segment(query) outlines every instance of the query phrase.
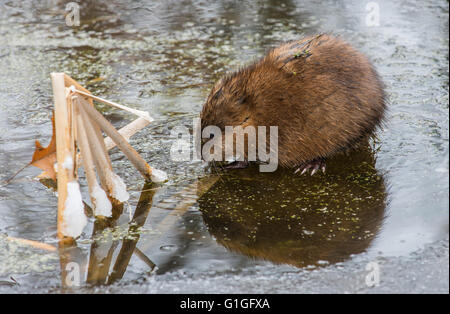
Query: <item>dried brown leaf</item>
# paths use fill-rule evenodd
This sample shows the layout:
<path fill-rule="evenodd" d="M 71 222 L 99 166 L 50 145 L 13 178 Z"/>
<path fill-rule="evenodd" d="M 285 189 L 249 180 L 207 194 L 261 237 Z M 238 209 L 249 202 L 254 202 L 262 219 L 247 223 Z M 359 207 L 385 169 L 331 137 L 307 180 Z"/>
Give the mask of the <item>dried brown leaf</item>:
<path fill-rule="evenodd" d="M 35 143 L 36 147 L 30 165 L 37 167 L 45 171 L 48 177 L 56 181 L 56 173 L 54 167 L 55 162 L 56 164 L 56 146 L 55 125 L 54 116 L 52 116 L 52 137 L 48 146 L 44 148 L 37 139 Z"/>

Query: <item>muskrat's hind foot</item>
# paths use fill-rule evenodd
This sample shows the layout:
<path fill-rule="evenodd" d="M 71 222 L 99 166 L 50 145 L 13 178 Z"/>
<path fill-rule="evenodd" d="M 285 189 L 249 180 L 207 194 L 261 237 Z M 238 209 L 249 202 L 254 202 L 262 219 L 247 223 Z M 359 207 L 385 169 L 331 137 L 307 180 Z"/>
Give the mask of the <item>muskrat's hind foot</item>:
<path fill-rule="evenodd" d="M 246 161 L 234 161 L 224 167 L 225 170 L 240 169 L 247 168 L 249 165 L 250 164 Z"/>
<path fill-rule="evenodd" d="M 326 169 L 326 164 L 325 159 L 321 158 L 318 158 L 311 161 L 304 163 L 297 168 L 294 173 L 295 174 L 301 171 L 300 175 L 302 175 L 309 170 L 312 169 L 311 174 L 311 176 L 315 174 L 318 170 L 322 170 L 324 174 Z"/>

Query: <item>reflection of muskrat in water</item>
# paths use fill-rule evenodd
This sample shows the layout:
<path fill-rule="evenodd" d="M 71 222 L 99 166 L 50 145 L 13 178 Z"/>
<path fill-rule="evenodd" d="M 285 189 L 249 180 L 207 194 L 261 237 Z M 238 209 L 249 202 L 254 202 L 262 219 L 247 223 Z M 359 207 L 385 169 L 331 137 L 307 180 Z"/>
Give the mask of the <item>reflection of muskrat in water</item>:
<path fill-rule="evenodd" d="M 341 39 L 326 34 L 322 34 L 296 41 L 287 42 L 272 50 L 260 60 L 225 77 L 216 83 L 203 107 L 201 114 L 202 129 L 210 124 L 220 127 L 223 133 L 225 126 L 267 126 L 278 126 L 278 158 L 280 166 L 295 167 L 304 172 L 310 168 L 314 172 L 321 168 L 325 170 L 325 159 L 340 151 L 354 147 L 372 134 L 383 119 L 386 106 L 385 95 L 382 82 L 368 59 Z M 237 168 L 248 165 L 247 161 L 233 163 L 229 168 Z"/>
<path fill-rule="evenodd" d="M 352 255 L 362 253 L 370 247 L 380 231 L 384 220 L 388 196 L 384 180 L 375 167 L 375 154 L 368 145 L 361 145 L 347 155 L 341 154 L 329 160 L 330 168 L 326 177 L 310 177 L 300 178 L 292 174 L 291 169 L 280 169 L 272 173 L 259 173 L 258 167 L 249 167 L 238 172 L 225 173 L 211 185 L 211 177 L 202 178 L 199 182 L 198 189 L 199 193 L 198 206 L 208 230 L 218 243 L 231 251 L 257 258 L 261 258 L 277 263 L 290 264 L 299 267 L 310 265 L 324 265 L 318 261 L 327 261 L 331 263 L 343 262 Z"/>

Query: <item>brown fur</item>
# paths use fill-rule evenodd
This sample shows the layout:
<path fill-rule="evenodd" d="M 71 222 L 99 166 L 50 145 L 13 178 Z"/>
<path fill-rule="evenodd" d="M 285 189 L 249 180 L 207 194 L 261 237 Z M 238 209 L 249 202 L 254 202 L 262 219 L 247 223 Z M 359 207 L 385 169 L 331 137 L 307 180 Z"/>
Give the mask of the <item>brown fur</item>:
<path fill-rule="evenodd" d="M 287 42 L 272 50 L 260 60 L 223 78 L 216 83 L 203 107 L 201 114 L 202 128 L 208 125 L 215 125 L 223 128 L 227 126 L 278 126 L 279 138 L 278 152 L 280 165 L 290 167 L 296 166 L 319 157 L 326 158 L 341 150 L 354 146 L 372 134 L 383 119 L 386 106 L 385 95 L 382 82 L 368 59 L 343 40 L 326 34 L 322 34 L 297 41 Z"/>

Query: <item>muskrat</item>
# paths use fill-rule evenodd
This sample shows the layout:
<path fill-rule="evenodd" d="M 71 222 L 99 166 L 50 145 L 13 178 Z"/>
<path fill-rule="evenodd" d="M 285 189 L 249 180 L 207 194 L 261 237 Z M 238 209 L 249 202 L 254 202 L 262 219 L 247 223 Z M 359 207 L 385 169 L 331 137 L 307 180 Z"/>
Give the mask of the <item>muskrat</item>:
<path fill-rule="evenodd" d="M 318 35 L 284 43 L 268 52 L 265 56 L 251 64 L 221 78 L 212 89 L 204 105 L 200 116 L 202 129 L 209 125 L 215 125 L 223 131 L 226 126 L 278 126 L 278 162 L 281 167 L 294 167 L 303 172 L 312 169 L 312 174 L 321 168 L 325 172 L 325 159 L 337 153 L 353 148 L 372 135 L 384 119 L 386 107 L 386 98 L 382 81 L 369 60 L 349 44 L 342 39 L 328 34 Z M 229 168 L 245 167 L 249 162 L 246 158 L 243 162 L 230 163 Z"/>

